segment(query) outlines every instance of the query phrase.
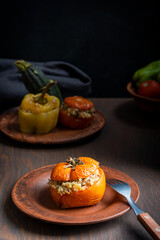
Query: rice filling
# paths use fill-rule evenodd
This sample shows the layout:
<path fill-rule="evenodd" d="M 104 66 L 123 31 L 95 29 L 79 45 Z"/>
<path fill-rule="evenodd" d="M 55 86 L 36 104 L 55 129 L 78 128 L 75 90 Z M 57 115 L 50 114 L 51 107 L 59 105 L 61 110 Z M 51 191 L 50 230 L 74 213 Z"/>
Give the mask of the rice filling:
<path fill-rule="evenodd" d="M 99 180 L 99 173 L 98 169 L 95 173 L 86 178 L 82 178 L 74 181 L 52 181 L 50 178 L 48 183 L 50 187 L 53 187 L 61 196 L 65 194 L 69 194 L 73 192 L 74 191 L 80 191 L 84 190 L 88 187 L 93 185 L 95 182 Z"/>
<path fill-rule="evenodd" d="M 95 108 L 93 107 L 87 110 L 81 110 L 77 108 L 73 108 L 69 106 L 64 103 L 63 102 L 63 106 L 62 107 L 65 112 L 67 112 L 68 115 L 71 116 L 69 115 L 76 117 L 86 118 L 90 118 L 91 116 L 95 114 Z"/>

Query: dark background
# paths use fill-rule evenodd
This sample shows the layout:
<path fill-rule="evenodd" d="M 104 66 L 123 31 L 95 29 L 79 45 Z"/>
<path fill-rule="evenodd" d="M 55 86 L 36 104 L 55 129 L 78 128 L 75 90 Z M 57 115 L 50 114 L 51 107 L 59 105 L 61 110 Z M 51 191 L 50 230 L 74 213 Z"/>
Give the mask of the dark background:
<path fill-rule="evenodd" d="M 134 72 L 138 69 L 153 61 L 160 59 L 160 9 L 157 1 L 106 1 L 97 1 L 91 0 L 81 1 L 61 0 L 57 1 L 51 0 L 37 0 L 19 1 L 9 1 L 1 2 L 1 12 L 0 19 L 1 25 L 0 50 L 1 58 L 22 59 L 29 61 L 65 61 L 71 63 L 79 68 L 89 75 L 93 81 L 91 97 L 128 97 L 129 95 L 126 90 L 126 85 L 131 79 Z"/>

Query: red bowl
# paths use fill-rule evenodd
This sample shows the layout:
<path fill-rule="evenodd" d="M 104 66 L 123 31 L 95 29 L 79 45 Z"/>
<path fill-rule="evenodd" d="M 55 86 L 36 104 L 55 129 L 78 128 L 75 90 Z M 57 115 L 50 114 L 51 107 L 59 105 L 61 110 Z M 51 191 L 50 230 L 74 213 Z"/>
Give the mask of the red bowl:
<path fill-rule="evenodd" d="M 142 96 L 136 93 L 136 92 L 132 84 L 132 82 L 129 82 L 126 87 L 128 92 L 133 96 L 135 101 L 136 101 L 136 103 L 139 107 L 140 108 L 145 111 L 152 113 L 160 114 L 160 99 L 156 99 Z"/>

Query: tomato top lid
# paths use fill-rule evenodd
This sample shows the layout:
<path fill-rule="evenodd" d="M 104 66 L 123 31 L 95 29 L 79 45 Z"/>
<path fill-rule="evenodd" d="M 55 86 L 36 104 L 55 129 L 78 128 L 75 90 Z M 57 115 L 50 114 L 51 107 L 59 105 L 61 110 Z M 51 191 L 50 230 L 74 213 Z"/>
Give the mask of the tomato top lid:
<path fill-rule="evenodd" d="M 68 97 L 64 99 L 64 103 L 69 106 L 75 108 L 77 108 L 81 110 L 87 110 L 93 107 L 94 106 L 93 102 L 87 99 L 80 96 L 71 96 L 73 97 Z"/>
<path fill-rule="evenodd" d="M 51 173 L 51 180 L 54 181 L 72 181 L 87 177 L 95 173 L 95 172 L 99 167 L 99 162 L 89 157 L 85 157 L 73 158 L 70 157 L 70 158 L 65 161 L 67 162 L 62 162 L 57 164 L 53 169 Z"/>

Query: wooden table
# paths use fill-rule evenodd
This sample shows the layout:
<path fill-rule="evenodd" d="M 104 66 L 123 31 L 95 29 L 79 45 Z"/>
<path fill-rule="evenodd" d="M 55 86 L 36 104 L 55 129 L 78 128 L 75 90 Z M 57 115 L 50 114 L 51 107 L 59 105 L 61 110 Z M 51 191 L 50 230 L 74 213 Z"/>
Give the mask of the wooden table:
<path fill-rule="evenodd" d="M 97 109 L 104 114 L 106 120 L 106 124 L 102 131 L 98 134 L 81 142 L 56 146 L 38 145 L 40 146 L 17 142 L 5 136 L 1 132 L 0 137 L 0 239 L 57 239 L 68 239 L 73 240 L 78 239 L 85 240 L 89 239 L 96 240 L 128 240 L 141 239 L 146 240 L 151 238 L 137 220 L 132 210 L 119 218 L 106 222 L 91 225 L 69 226 L 52 224 L 31 218 L 17 209 L 12 201 L 11 194 L 12 189 L 17 180 L 27 173 L 34 169 L 51 164 L 60 162 L 64 160 L 69 156 L 89 156 L 101 162 L 101 164 L 114 168 L 124 172 L 133 178 L 137 183 L 141 192 L 138 204 L 143 210 L 147 212 L 159 223 L 160 209 L 160 188 L 159 160 L 160 158 L 160 117 L 156 117 L 140 111 L 137 107 L 132 98 L 126 99 L 92 99 Z"/>

